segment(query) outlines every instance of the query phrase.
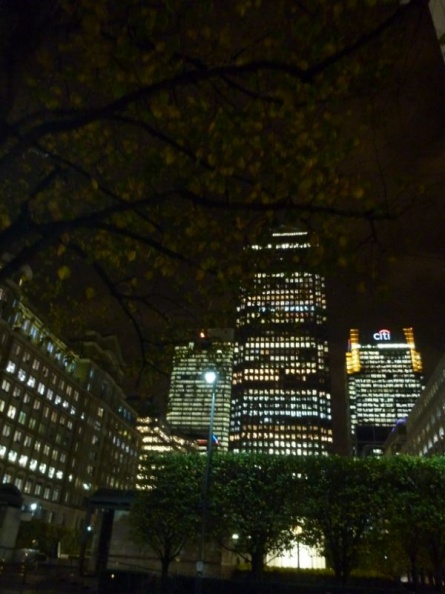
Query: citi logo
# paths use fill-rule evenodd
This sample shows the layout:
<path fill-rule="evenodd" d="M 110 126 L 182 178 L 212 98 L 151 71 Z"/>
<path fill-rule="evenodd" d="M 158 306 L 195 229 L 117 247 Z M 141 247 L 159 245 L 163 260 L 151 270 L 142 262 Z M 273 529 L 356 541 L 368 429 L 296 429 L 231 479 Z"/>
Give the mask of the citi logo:
<path fill-rule="evenodd" d="M 391 340 L 391 335 L 390 331 L 385 329 L 382 329 L 377 332 L 373 334 L 373 338 L 378 341 L 387 341 Z"/>

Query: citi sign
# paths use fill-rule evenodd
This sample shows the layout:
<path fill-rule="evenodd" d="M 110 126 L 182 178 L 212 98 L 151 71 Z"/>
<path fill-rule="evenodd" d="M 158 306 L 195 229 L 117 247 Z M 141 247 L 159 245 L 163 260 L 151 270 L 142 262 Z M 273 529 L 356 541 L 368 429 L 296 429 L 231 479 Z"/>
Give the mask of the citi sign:
<path fill-rule="evenodd" d="M 391 339 L 391 335 L 390 331 L 385 329 L 382 329 L 377 332 L 373 334 L 373 338 L 377 341 L 390 341 Z"/>

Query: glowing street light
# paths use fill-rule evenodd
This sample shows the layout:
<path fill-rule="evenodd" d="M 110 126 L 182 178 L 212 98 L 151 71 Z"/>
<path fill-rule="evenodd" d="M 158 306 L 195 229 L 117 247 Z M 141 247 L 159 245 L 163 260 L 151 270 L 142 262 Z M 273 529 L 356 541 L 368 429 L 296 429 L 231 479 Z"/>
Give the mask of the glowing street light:
<path fill-rule="evenodd" d="M 201 530 L 198 553 L 198 559 L 196 565 L 195 594 L 202 594 L 202 583 L 204 563 L 204 549 L 206 528 L 207 512 L 208 505 L 207 500 L 210 477 L 213 437 L 213 430 L 217 385 L 218 375 L 216 371 L 212 370 L 207 370 L 204 374 L 204 380 L 212 388 L 209 427 L 207 443 L 206 462 L 203 480 L 201 498 Z"/>

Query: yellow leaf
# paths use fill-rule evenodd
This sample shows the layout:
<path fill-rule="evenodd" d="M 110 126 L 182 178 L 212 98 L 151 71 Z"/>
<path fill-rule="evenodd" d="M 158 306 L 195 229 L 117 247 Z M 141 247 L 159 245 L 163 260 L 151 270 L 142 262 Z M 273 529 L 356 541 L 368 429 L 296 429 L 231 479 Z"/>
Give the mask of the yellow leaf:
<path fill-rule="evenodd" d="M 62 281 L 70 277 L 71 275 L 71 271 L 69 267 L 65 265 L 61 267 L 60 267 L 57 272 L 58 278 Z"/>
<path fill-rule="evenodd" d="M 96 294 L 95 289 L 91 287 L 87 287 L 85 291 L 85 295 L 87 300 L 90 300 L 94 298 Z"/>
<path fill-rule="evenodd" d="M 0 218 L 0 224 L 2 228 L 5 228 L 10 226 L 11 222 L 9 215 L 5 214 L 2 214 Z"/>

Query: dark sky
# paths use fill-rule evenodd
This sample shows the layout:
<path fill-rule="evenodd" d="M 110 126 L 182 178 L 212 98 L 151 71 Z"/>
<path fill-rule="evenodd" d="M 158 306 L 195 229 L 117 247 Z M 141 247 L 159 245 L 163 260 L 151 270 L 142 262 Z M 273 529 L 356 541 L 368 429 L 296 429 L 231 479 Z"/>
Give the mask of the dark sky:
<path fill-rule="evenodd" d="M 372 256 L 368 253 L 368 270 L 376 270 L 376 278 L 370 282 L 368 274 L 365 293 L 356 290 L 361 278 L 351 271 L 342 278 L 328 279 L 329 311 L 329 326 L 332 357 L 334 417 L 338 443 L 343 447 L 344 373 L 344 355 L 350 328 L 356 327 L 364 332 L 377 330 L 382 327 L 398 329 L 409 326 L 413 327 L 417 346 L 422 356 L 427 380 L 445 350 L 445 125 L 445 66 L 429 14 L 425 12 L 423 18 L 414 22 L 412 34 L 406 37 L 408 45 L 401 49 L 395 87 L 383 97 L 384 109 L 391 116 L 370 130 L 363 144 L 367 147 L 359 157 L 364 170 L 378 192 L 394 195 L 401 180 L 411 187 L 403 195 L 409 197 L 406 212 L 396 220 L 382 225 L 378 230 L 380 247 L 373 247 Z M 393 257 L 389 263 L 387 257 L 390 253 Z"/>

